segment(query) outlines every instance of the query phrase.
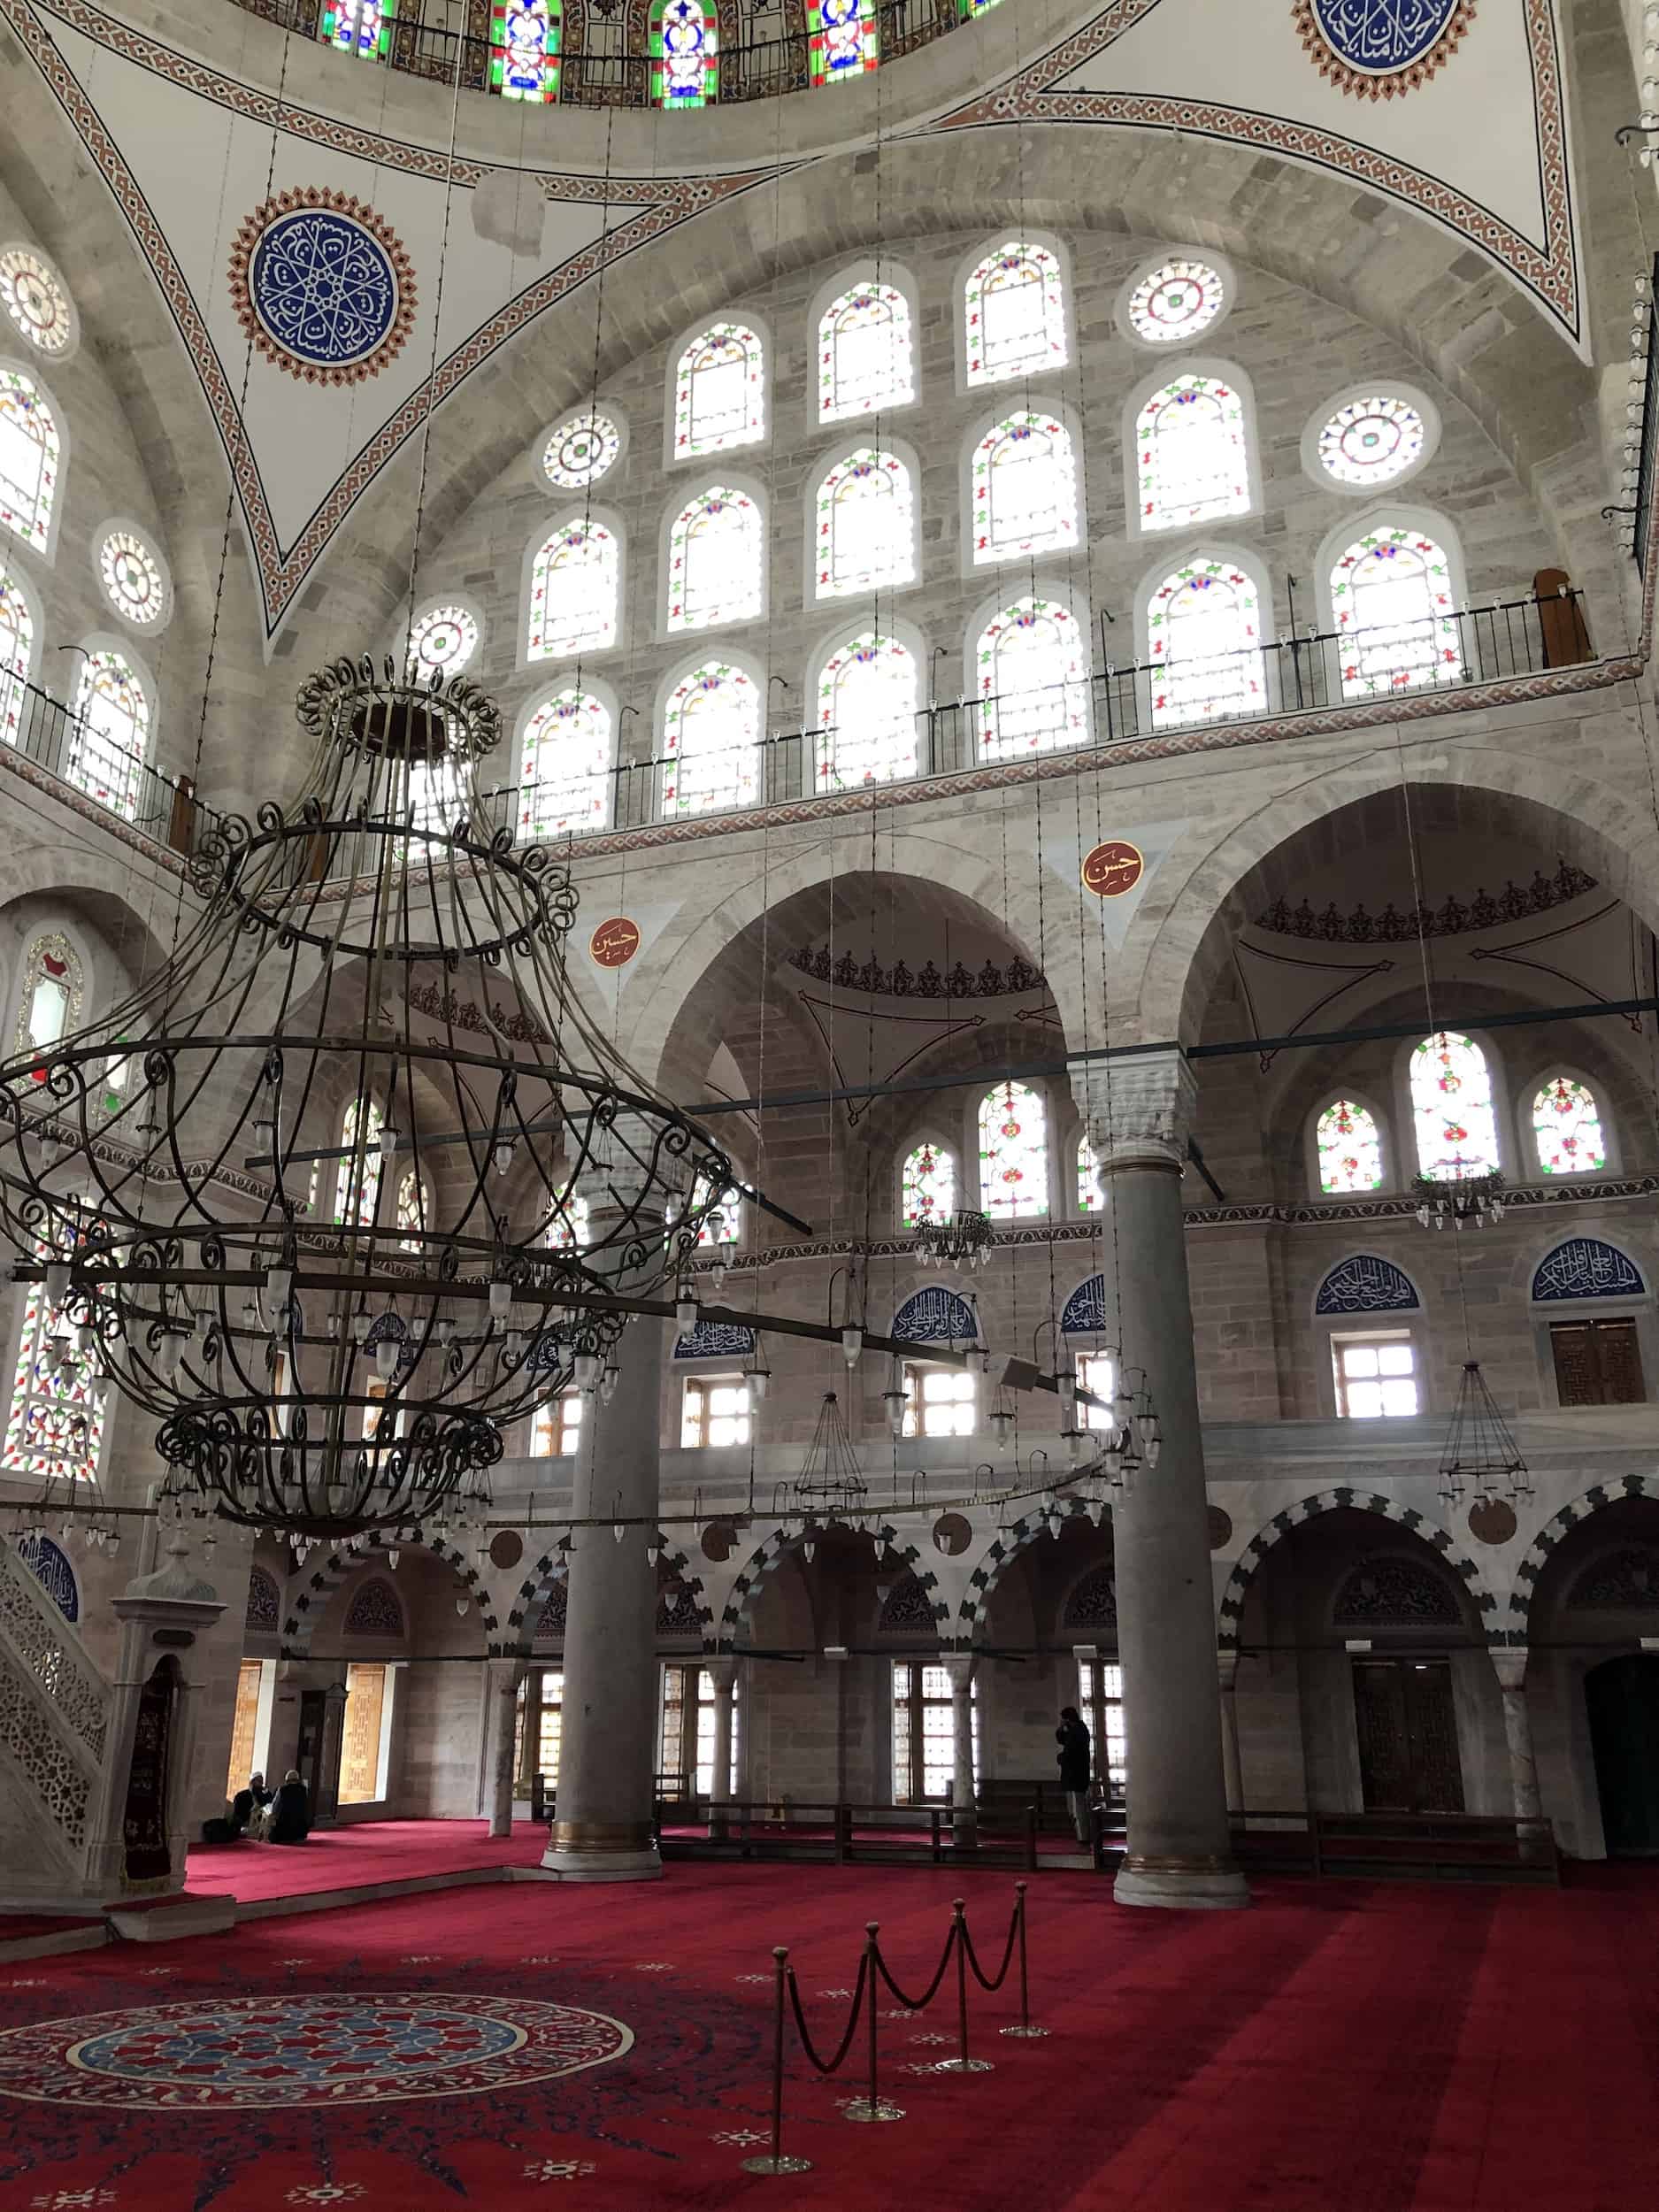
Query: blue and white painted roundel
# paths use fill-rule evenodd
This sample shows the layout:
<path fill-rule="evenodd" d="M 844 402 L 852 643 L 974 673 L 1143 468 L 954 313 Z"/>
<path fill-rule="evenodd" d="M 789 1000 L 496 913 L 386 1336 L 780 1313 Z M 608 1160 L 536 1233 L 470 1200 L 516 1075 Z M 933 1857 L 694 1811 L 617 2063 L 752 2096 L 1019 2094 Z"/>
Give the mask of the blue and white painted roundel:
<path fill-rule="evenodd" d="M 400 349 L 412 321 L 415 291 L 410 259 L 389 227 L 371 208 L 345 196 L 321 192 L 286 193 L 258 209 L 243 225 L 233 252 L 229 276 L 239 318 L 253 343 L 275 365 L 309 381 L 354 382 L 377 373 Z"/>
<path fill-rule="evenodd" d="M 1392 97 L 1427 81 L 1456 47 L 1474 14 L 1473 0 L 1296 0 L 1295 10 L 1304 44 L 1325 74 L 1344 89 L 1368 97 Z"/>

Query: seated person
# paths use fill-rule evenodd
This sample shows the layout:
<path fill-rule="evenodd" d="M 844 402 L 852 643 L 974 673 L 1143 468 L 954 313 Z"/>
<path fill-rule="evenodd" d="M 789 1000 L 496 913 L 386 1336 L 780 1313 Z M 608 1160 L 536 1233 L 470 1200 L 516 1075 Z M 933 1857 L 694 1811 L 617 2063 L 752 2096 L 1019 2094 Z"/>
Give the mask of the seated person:
<path fill-rule="evenodd" d="M 251 1776 L 248 1786 L 236 1793 L 230 1804 L 228 1818 L 229 1824 L 234 1834 L 240 1836 L 247 1831 L 255 1816 L 271 1803 L 273 1793 L 265 1788 L 263 1774 L 257 1772 Z"/>
<path fill-rule="evenodd" d="M 297 1770 L 290 1768 L 275 1794 L 266 1818 L 265 1840 L 274 1845 L 302 1842 L 309 1833 L 311 1821 L 308 1793 Z"/>

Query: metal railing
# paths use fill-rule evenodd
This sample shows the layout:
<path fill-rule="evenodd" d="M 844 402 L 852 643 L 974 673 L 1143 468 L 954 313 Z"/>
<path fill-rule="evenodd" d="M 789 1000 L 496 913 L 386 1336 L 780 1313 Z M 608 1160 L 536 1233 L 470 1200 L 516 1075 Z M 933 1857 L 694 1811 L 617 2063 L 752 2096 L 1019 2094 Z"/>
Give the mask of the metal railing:
<path fill-rule="evenodd" d="M 490 90 L 491 42 L 488 37 L 424 19 L 417 0 L 385 27 L 385 66 L 449 86 L 457 81 L 462 89 Z M 715 102 L 769 99 L 810 87 L 810 42 L 804 33 L 766 38 L 746 37 L 718 50 Z M 557 58 L 559 104 L 645 109 L 651 104 L 652 73 L 658 65 L 649 54 L 589 51 L 567 46 Z M 877 9 L 878 50 L 882 62 L 891 62 L 968 23 L 953 0 L 880 0 Z M 247 11 L 297 35 L 316 40 L 321 36 L 322 0 L 237 0 Z"/>
<path fill-rule="evenodd" d="M 0 671 L 0 738 L 11 751 L 45 770 L 68 790 L 91 800 L 154 841 L 184 854 L 192 850 L 203 816 L 218 816 L 196 799 L 188 778 L 170 778 L 140 757 L 125 752 L 81 715 L 35 686 Z"/>

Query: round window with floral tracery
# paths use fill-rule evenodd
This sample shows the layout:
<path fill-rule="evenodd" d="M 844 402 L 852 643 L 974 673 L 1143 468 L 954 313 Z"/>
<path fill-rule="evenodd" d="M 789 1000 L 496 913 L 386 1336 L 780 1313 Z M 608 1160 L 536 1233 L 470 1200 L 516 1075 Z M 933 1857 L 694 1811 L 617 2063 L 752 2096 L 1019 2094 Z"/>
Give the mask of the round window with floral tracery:
<path fill-rule="evenodd" d="M 1401 394 L 1379 391 L 1353 397 L 1337 409 L 1322 426 L 1317 437 L 1317 456 L 1320 468 L 1334 481 L 1346 486 L 1365 488 L 1395 481 L 1424 457 L 1428 434 L 1423 413 L 1414 403 Z"/>
<path fill-rule="evenodd" d="M 480 623 L 470 610 L 456 603 L 429 607 L 415 622 L 410 638 L 410 666 L 418 678 L 429 680 L 434 673 L 447 677 L 465 668 L 477 652 L 481 634 Z"/>
<path fill-rule="evenodd" d="M 1147 342 L 1160 345 L 1189 341 L 1217 320 L 1226 303 L 1226 287 L 1220 271 L 1206 261 L 1182 257 L 1170 259 L 1147 273 L 1130 291 L 1126 311 L 1133 333 Z"/>
<path fill-rule="evenodd" d="M 601 480 L 614 466 L 621 452 L 621 431 L 616 420 L 600 411 L 590 411 L 566 420 L 552 433 L 544 449 L 542 466 L 549 481 L 561 489 L 581 489 Z"/>
<path fill-rule="evenodd" d="M 66 291 L 52 270 L 38 254 L 25 247 L 12 247 L 0 253 L 0 300 L 13 324 L 31 343 L 46 355 L 62 355 L 69 349 L 75 334 L 74 312 Z"/>
<path fill-rule="evenodd" d="M 106 533 L 98 549 L 98 567 L 101 582 L 111 606 L 128 621 L 148 627 L 158 624 L 167 609 L 167 581 L 157 557 L 142 537 L 129 528 L 116 526 Z"/>

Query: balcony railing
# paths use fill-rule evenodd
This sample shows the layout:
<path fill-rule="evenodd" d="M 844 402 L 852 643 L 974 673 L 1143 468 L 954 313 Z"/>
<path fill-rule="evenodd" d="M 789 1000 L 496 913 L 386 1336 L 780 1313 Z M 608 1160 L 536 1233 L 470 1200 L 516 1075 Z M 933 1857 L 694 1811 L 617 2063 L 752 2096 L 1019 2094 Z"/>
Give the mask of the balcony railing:
<path fill-rule="evenodd" d="M 33 762 L 73 792 L 88 798 L 157 843 L 185 854 L 192 850 L 203 816 L 217 816 L 196 799 L 188 778 L 172 779 L 114 742 L 96 724 L 34 686 L 0 669 L 0 738 L 12 753 Z"/>
<path fill-rule="evenodd" d="M 412 0 L 386 27 L 384 64 L 401 72 L 449 85 L 471 90 L 490 90 L 491 42 L 485 36 L 423 19 L 419 0 Z M 772 98 L 810 87 L 810 43 L 803 33 L 764 39 L 747 36 L 718 50 L 718 103 Z M 567 49 L 558 56 L 558 104 L 568 105 L 648 108 L 654 62 L 648 55 Z M 892 62 L 973 19 L 962 15 L 951 0 L 881 0 L 878 9 L 878 50 L 882 62 Z M 319 38 L 323 0 L 238 0 L 248 12 L 304 38 Z"/>

